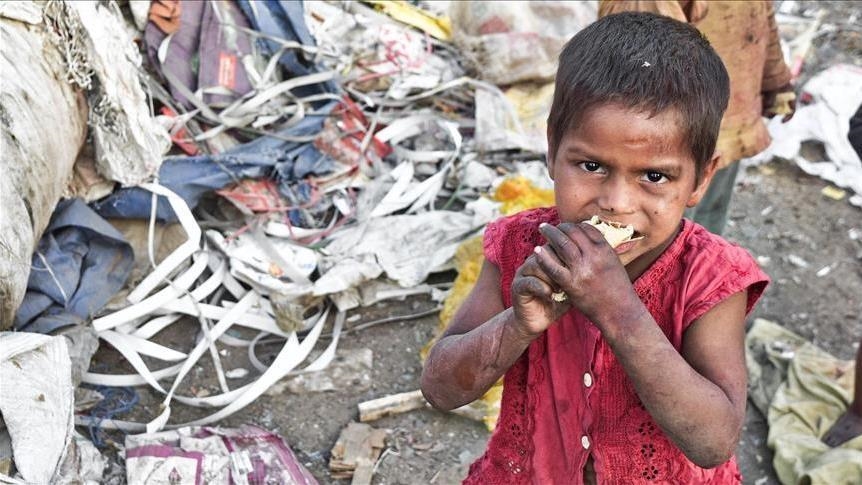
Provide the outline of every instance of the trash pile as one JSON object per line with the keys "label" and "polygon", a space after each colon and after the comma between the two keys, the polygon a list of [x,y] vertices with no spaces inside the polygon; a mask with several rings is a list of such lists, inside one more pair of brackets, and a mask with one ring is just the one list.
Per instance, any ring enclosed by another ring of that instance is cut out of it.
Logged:
{"label": "trash pile", "polygon": [[[0,447],[3,480],[32,482],[101,481],[105,464],[94,445],[102,446],[99,429],[125,431],[125,479],[141,483],[141,477],[176,483],[204,479],[222,481],[234,477],[315,482],[278,436],[256,428],[214,428],[220,421],[248,405],[283,378],[323,370],[332,364],[349,312],[383,300],[424,293],[441,303],[451,284],[427,284],[431,273],[453,269],[454,251],[501,213],[501,203],[487,195],[511,175],[546,188],[544,120],[550,103],[556,53],[568,38],[595,18],[595,4],[513,4],[503,9],[476,2],[447,5],[396,2],[191,2],[156,0],[149,2],[90,2],[6,3],[0,9],[4,37],[3,70],[4,145],[15,149],[4,159],[2,245],[2,327],[15,329],[1,335],[6,445]],[[362,454],[340,440],[331,465],[334,474],[370,481],[377,445]],[[138,402],[133,386],[149,386],[164,397],[158,414],[141,423],[119,418]],[[205,393],[188,385],[188,377],[206,362],[219,381],[220,393]],[[89,361],[103,342],[122,356],[115,369],[94,368]],[[224,347],[247,349],[251,369],[223,367]],[[173,403],[206,409],[206,415],[186,423],[171,418]],[[189,318],[198,326],[196,334],[181,342],[170,327]],[[34,405],[51,417],[33,448]],[[34,387],[9,385],[36,375],[53,376]],[[281,346],[274,358],[260,357],[262,344]],[[509,56],[488,55],[515,43]],[[92,443],[74,430],[89,430]]]}

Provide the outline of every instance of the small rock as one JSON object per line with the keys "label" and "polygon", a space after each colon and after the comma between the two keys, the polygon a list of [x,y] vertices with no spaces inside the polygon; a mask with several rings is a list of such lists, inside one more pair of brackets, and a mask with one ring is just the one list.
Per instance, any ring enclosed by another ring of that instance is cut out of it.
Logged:
{"label": "small rock", "polygon": [[786,261],[795,266],[801,268],[807,268],[810,264],[802,258],[794,254],[790,254],[785,257]]}
{"label": "small rock", "polygon": [[232,369],[225,372],[225,376],[230,379],[240,379],[246,377],[249,373],[248,369],[242,368],[235,368],[237,369]]}

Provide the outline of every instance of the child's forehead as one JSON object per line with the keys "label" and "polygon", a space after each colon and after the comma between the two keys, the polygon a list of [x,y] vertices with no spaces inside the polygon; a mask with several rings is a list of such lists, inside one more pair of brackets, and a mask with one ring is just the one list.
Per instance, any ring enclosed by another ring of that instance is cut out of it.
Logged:
{"label": "child's forehead", "polygon": [[680,118],[675,109],[654,113],[644,110],[611,104],[593,107],[579,120],[565,132],[558,146],[558,154],[578,157],[585,157],[604,162],[616,161],[636,165],[662,163],[695,165],[687,139],[687,132],[681,128]]}
{"label": "child's forehead", "polygon": [[683,126],[682,117],[678,110],[674,108],[669,108],[659,111],[638,107],[630,107],[617,103],[602,103],[589,108],[565,131],[564,136],[573,136],[581,138],[607,137],[634,142],[642,141],[657,142],[674,145],[684,144],[687,133]]}

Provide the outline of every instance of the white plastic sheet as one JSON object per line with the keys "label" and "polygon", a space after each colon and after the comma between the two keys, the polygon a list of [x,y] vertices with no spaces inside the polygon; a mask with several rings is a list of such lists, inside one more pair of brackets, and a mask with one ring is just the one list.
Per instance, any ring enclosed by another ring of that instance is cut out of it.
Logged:
{"label": "white plastic sheet", "polygon": [[24,480],[31,483],[55,483],[58,477],[57,473],[73,434],[74,393],[71,378],[71,364],[65,338],[22,332],[2,332],[0,336],[0,410],[11,437],[16,468]]}
{"label": "white plastic sheet", "polygon": [[[862,102],[862,67],[840,64],[831,67],[815,76],[804,86],[803,91],[811,94],[814,100],[811,104],[799,107],[794,117],[787,123],[781,123],[777,117],[768,124],[773,143],[766,150],[752,159],[752,164],[770,160],[775,156],[792,160],[805,172],[827,180],[838,186],[856,192],[849,202],[862,208],[862,162],[847,139],[849,120]],[[828,160],[808,161],[799,154],[801,143],[808,140],[823,142]]]}

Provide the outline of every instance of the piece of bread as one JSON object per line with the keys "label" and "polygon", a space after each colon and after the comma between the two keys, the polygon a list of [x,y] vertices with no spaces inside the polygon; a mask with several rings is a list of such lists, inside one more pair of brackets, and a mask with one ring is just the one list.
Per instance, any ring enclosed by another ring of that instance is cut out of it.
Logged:
{"label": "piece of bread", "polygon": [[633,226],[611,221],[602,221],[599,217],[594,215],[590,219],[583,222],[591,225],[599,230],[611,246],[615,248],[621,244],[633,240],[641,238],[633,238],[634,232]]}

